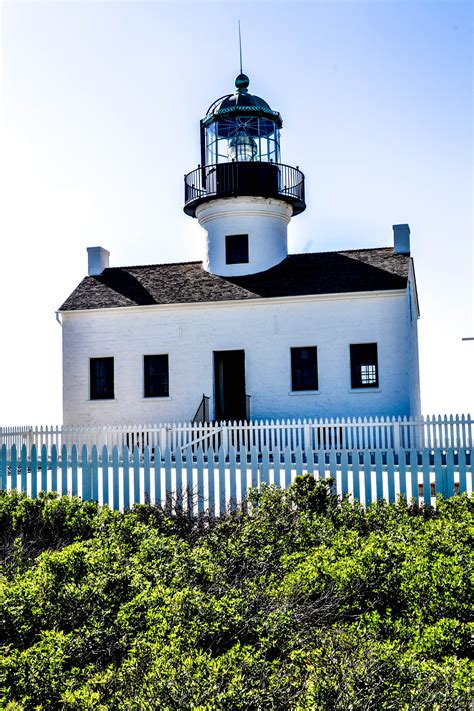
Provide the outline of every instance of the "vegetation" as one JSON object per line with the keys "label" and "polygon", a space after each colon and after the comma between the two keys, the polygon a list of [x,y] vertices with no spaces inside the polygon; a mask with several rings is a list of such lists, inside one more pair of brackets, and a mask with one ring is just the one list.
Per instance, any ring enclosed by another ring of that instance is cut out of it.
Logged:
{"label": "vegetation", "polygon": [[34,501],[16,493],[0,493],[0,542],[2,565],[0,584],[0,707],[15,711],[22,709],[196,709],[400,710],[469,709],[469,634],[472,513],[474,504],[465,495],[438,501],[437,510],[379,503],[366,511],[332,495],[330,487],[304,475],[287,492],[272,488],[250,494],[249,511],[214,520],[209,517],[191,521],[183,514],[172,518],[159,508],[144,505],[122,515],[76,499],[47,496]]}

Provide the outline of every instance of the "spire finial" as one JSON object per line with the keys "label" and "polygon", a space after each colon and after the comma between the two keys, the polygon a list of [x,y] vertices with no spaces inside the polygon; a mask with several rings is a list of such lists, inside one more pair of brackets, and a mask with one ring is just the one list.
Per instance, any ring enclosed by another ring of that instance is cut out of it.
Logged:
{"label": "spire finial", "polygon": [[239,41],[240,65],[240,74],[236,77],[235,81],[235,85],[239,94],[247,93],[247,88],[249,84],[249,78],[243,73],[242,68],[242,52],[241,35],[240,20],[238,21]]}
{"label": "spire finial", "polygon": [[240,18],[238,21],[239,42],[240,65],[240,74],[244,73],[243,72],[242,67],[242,52],[241,33],[241,29]]}

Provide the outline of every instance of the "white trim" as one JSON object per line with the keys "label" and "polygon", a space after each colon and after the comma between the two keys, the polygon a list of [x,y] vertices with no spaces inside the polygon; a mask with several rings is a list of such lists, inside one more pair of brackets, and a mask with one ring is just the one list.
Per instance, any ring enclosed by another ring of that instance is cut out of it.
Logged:
{"label": "white trim", "polygon": [[407,289],[411,277],[411,281],[414,288],[414,299],[416,307],[417,319],[419,319],[421,314],[420,313],[420,309],[418,293],[417,287],[415,270],[413,257],[410,257],[409,266],[409,273],[407,281]]}
{"label": "white trim", "polygon": [[379,387],[375,388],[363,387],[360,388],[348,389],[348,392],[353,394],[368,393],[377,393],[382,391],[383,390]]}
{"label": "white trim", "polygon": [[234,216],[237,212],[239,216],[252,217],[256,216],[265,217],[269,217],[281,220],[289,225],[292,215],[292,208],[286,201],[279,199],[245,196],[238,196],[240,197],[223,198],[211,200],[200,205],[196,209],[196,217],[200,225],[203,226],[207,223],[223,217]]}
{"label": "white trim", "polygon": [[113,397],[115,398],[100,398],[90,399],[85,400],[85,402],[90,403],[95,403],[93,404],[100,403],[105,403],[116,402],[117,398]]}
{"label": "white trim", "polygon": [[146,397],[144,396],[140,399],[144,402],[155,401],[165,401],[172,400],[174,399],[170,396],[156,396]]}
{"label": "white trim", "polygon": [[191,302],[167,304],[157,304],[81,309],[59,311],[62,317],[78,314],[119,312],[130,313],[149,311],[180,310],[190,310],[208,308],[227,308],[231,307],[238,308],[243,305],[256,306],[261,305],[266,306],[270,305],[300,303],[307,303],[325,301],[397,297],[406,295],[406,289],[363,292],[355,292],[277,297],[264,297],[213,302]]}
{"label": "white trim", "polygon": [[304,396],[313,395],[317,395],[321,394],[319,389],[317,390],[311,390],[293,391],[289,391],[288,394],[290,396],[296,396],[300,395]]}

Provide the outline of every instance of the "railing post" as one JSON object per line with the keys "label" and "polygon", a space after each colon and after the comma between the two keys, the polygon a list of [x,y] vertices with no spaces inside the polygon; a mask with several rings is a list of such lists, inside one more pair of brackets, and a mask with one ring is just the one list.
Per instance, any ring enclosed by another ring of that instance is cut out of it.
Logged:
{"label": "railing post", "polygon": [[34,433],[33,428],[30,428],[28,431],[28,452],[32,452],[31,451],[33,444],[35,444],[34,437]]}

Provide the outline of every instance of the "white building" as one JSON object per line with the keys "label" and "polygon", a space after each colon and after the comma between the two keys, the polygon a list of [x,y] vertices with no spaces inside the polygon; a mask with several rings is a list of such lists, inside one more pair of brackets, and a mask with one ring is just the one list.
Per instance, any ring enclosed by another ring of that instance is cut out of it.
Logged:
{"label": "white building", "polygon": [[201,124],[202,165],[185,177],[185,212],[196,218],[207,233],[205,261],[117,268],[109,268],[109,253],[101,247],[89,248],[89,273],[60,308],[63,331],[63,399],[65,424],[105,424],[167,422],[189,422],[193,417],[217,419],[329,417],[363,415],[419,415],[420,409],[417,327],[419,312],[408,225],[394,225],[393,247],[333,252],[288,255],[287,230],[291,217],[304,210],[304,177],[300,170],[280,163],[280,117],[265,101],[248,93],[248,78],[241,74],[236,78],[236,92],[212,104]]}

